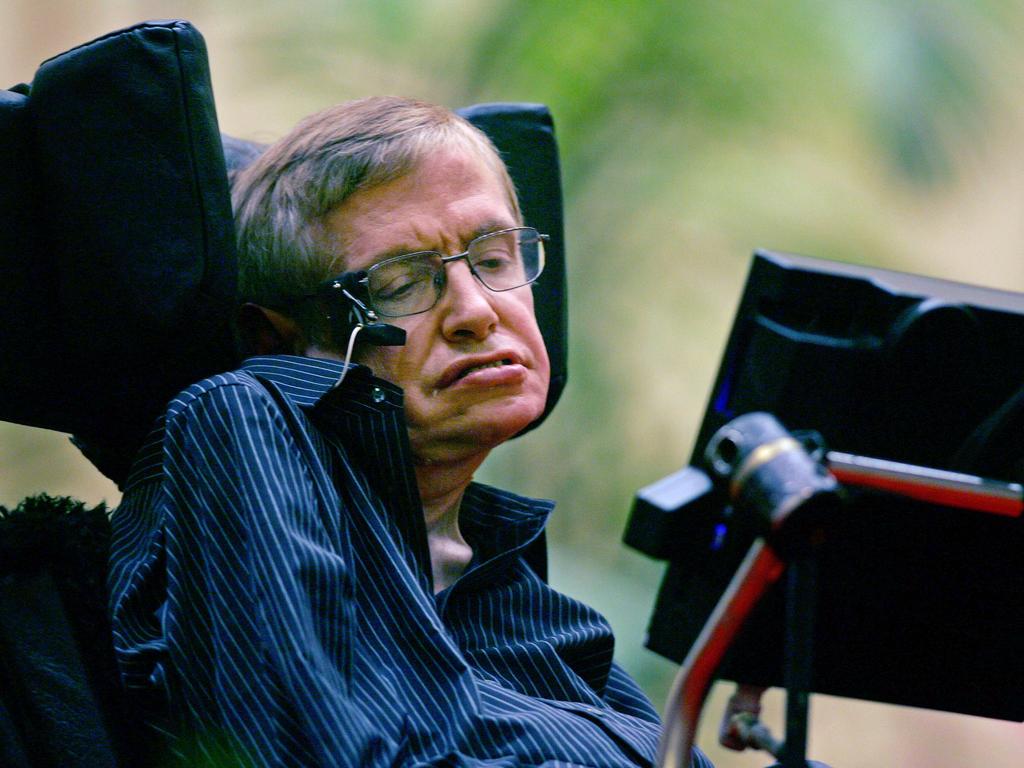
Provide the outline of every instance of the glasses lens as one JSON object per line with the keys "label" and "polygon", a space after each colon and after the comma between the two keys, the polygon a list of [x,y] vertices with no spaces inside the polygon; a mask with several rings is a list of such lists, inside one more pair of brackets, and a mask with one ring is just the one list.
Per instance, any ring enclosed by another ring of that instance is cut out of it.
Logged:
{"label": "glasses lens", "polygon": [[439,297],[442,281],[440,277],[443,267],[439,254],[420,253],[401,257],[380,263],[368,271],[368,291],[371,305],[378,314],[394,317],[419,313],[430,309]]}
{"label": "glasses lens", "polygon": [[490,289],[496,291],[510,290],[530,283],[538,278],[543,268],[544,260],[543,241],[536,229],[523,227],[481,236],[469,244],[468,258],[477,277]]}

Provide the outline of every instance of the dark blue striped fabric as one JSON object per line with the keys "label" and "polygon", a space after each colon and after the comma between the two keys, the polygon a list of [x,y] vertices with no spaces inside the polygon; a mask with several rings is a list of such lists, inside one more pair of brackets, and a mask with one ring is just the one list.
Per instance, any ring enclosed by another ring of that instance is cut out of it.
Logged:
{"label": "dark blue striped fabric", "polygon": [[252,358],[239,372],[213,377],[178,395],[140,454],[113,522],[110,592],[116,647],[124,681],[156,726],[169,731],[175,749],[209,758],[226,743],[260,766],[391,766],[648,765],[654,756],[660,730],[656,714],[638,687],[612,660],[613,638],[608,624],[596,611],[551,589],[526,563],[522,553],[540,534],[553,505],[474,484],[467,489],[460,513],[461,531],[474,550],[474,561],[454,586],[433,595],[423,518],[411,465],[400,390],[354,366],[341,387],[332,389],[342,364],[297,356]]}

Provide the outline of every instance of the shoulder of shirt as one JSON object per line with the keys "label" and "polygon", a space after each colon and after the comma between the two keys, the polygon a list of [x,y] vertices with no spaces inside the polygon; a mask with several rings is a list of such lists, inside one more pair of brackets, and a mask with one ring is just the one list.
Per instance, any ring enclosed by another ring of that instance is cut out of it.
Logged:
{"label": "shoulder of shirt", "polygon": [[183,390],[170,401],[166,410],[166,422],[173,421],[189,410],[196,402],[214,393],[237,387],[241,387],[259,392],[266,397],[270,397],[265,388],[253,375],[243,370],[237,370],[231,372],[214,375],[189,386]]}
{"label": "shoulder of shirt", "polygon": [[241,369],[208,377],[184,389],[171,400],[163,413],[157,419],[136,455],[131,471],[125,483],[126,490],[139,483],[161,479],[163,475],[164,445],[168,427],[178,421],[188,418],[190,412],[200,401],[239,387],[249,390],[257,397],[272,399],[265,387],[251,374]]}

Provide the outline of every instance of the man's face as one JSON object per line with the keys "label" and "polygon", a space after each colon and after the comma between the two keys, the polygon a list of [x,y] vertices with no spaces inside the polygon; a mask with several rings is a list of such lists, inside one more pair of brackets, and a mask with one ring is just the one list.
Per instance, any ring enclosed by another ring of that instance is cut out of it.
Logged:
{"label": "man's face", "polygon": [[[473,277],[464,259],[446,265],[447,286],[437,305],[426,313],[388,320],[406,330],[406,344],[401,347],[363,347],[356,360],[368,365],[378,376],[403,387],[412,449],[419,464],[462,460],[488,450],[519,432],[543,412],[549,379],[549,361],[534,313],[530,286],[499,293],[489,291]],[[475,236],[518,225],[501,181],[483,160],[467,150],[448,149],[434,153],[410,174],[390,182],[353,194],[327,217],[327,229],[338,241],[346,270],[364,269],[388,257],[427,249],[449,254],[461,253]]]}

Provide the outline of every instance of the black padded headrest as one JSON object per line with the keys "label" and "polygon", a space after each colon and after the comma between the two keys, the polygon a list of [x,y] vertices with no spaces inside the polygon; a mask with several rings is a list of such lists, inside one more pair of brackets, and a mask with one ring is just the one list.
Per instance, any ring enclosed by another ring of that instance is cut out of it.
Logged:
{"label": "black padded headrest", "polygon": [[199,32],[182,21],[139,25],[95,40],[44,62],[36,74],[28,97],[9,97],[0,110],[0,127],[6,156],[16,158],[20,167],[4,174],[0,196],[0,228],[5,234],[0,260],[4,301],[0,303],[0,322],[4,328],[0,375],[0,418],[77,434],[101,469],[118,480],[155,415],[178,388],[234,362],[228,324],[236,291],[231,208],[204,44]]}
{"label": "black padded headrest", "polygon": [[[107,35],[45,61],[29,87],[0,92],[0,140],[9,164],[0,176],[0,399],[0,419],[73,433],[87,456],[114,481],[123,481],[137,445],[170,397],[195,380],[236,366],[229,325],[234,306],[236,265],[226,166],[242,167],[259,153],[256,146],[219,135],[203,37],[187,21],[148,22]],[[462,113],[490,135],[509,165],[527,222],[552,236],[545,273],[535,287],[538,319],[552,362],[552,380],[545,417],[560,397],[567,373],[565,274],[560,174],[551,116],[543,106],[502,104],[471,107]]]}

